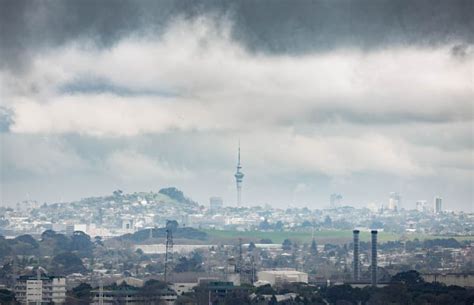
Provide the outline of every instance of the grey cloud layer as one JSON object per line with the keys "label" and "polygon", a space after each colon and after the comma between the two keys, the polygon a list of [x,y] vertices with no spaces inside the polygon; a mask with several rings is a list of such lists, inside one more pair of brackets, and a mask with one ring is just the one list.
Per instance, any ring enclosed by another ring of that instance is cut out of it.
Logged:
{"label": "grey cloud layer", "polygon": [[298,54],[349,46],[368,49],[397,45],[440,45],[448,43],[471,44],[474,40],[473,2],[469,0],[407,0],[393,1],[389,0],[337,1],[322,0],[293,2],[284,0],[246,1],[197,1],[191,0],[163,1],[141,0],[96,1],[88,0],[48,1],[6,0],[0,2],[0,52],[1,64],[15,70],[28,67],[28,59],[45,49],[62,45],[68,42],[82,39],[93,40],[99,47],[108,47],[127,36],[136,33],[152,32],[160,34],[169,21],[177,17],[192,18],[203,14],[222,16],[236,24],[231,33],[233,37],[251,50],[275,53]]}

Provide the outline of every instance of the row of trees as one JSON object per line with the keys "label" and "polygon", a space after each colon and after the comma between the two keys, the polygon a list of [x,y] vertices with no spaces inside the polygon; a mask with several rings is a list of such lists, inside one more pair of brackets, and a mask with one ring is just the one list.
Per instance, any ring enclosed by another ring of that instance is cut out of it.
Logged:
{"label": "row of trees", "polygon": [[41,235],[41,239],[37,240],[30,235],[22,235],[10,240],[5,239],[3,236],[0,236],[0,259],[13,255],[30,256],[52,256],[56,254],[68,252],[74,252],[80,257],[91,257],[94,247],[94,243],[101,243],[100,237],[93,242],[88,235],[80,231],[74,232],[72,236],[67,236],[63,234],[59,234],[51,230],[47,230]]}

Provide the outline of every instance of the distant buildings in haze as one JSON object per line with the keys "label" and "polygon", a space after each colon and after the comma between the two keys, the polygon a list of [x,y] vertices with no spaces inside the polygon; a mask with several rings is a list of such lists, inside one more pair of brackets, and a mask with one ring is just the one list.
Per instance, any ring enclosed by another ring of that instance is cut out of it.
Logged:
{"label": "distant buildings in haze", "polygon": [[330,195],[330,207],[333,208],[339,207],[341,205],[342,199],[343,198],[341,194],[334,193]]}
{"label": "distant buildings in haze", "polygon": [[223,200],[221,197],[213,196],[214,197],[210,197],[209,202],[209,207],[211,212],[215,212],[223,208]]}
{"label": "distant buildings in haze", "polygon": [[437,214],[442,212],[442,198],[438,197],[435,197],[434,200],[434,213],[438,213]]}
{"label": "distant buildings in haze", "polygon": [[416,202],[416,210],[419,212],[426,212],[428,207],[427,205],[427,201],[425,200],[419,200],[417,201]]}
{"label": "distant buildings in haze", "polygon": [[401,202],[401,197],[399,193],[395,192],[391,192],[389,198],[389,200],[388,209],[394,211],[398,210],[400,206]]}

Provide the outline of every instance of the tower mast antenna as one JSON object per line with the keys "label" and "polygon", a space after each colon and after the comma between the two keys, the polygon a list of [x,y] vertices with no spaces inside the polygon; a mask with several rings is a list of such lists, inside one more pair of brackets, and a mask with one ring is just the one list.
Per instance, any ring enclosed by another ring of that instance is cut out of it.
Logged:
{"label": "tower mast antenna", "polygon": [[172,226],[168,224],[171,222],[167,221],[166,230],[166,245],[164,273],[164,281],[166,282],[170,280],[171,268],[172,268],[173,260],[173,243]]}
{"label": "tower mast antenna", "polygon": [[239,141],[238,152],[238,157],[237,168],[236,172],[234,176],[236,180],[237,196],[237,206],[240,207],[242,202],[241,191],[242,193],[242,183],[244,175],[241,171],[242,168],[241,163],[240,143],[240,139]]}

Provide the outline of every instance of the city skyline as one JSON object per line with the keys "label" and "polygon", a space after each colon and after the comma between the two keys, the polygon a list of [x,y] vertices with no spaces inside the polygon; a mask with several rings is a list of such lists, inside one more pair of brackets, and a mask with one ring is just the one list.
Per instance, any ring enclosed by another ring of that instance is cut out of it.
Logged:
{"label": "city skyline", "polygon": [[473,0],[258,0],[0,0],[0,303],[5,305],[60,304],[212,305],[471,304],[474,300],[474,28]]}

